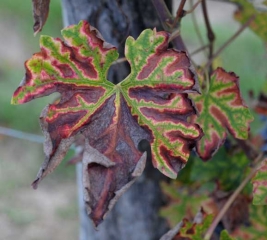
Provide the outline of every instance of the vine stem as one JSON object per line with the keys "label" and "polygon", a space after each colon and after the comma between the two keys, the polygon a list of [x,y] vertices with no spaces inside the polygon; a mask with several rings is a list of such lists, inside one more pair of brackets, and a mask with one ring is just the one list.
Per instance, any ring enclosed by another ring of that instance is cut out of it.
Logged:
{"label": "vine stem", "polygon": [[181,1],[176,14],[176,19],[174,20],[178,21],[183,17],[184,13],[184,6],[186,2],[186,0],[181,0]]}
{"label": "vine stem", "polygon": [[223,207],[215,218],[211,225],[207,231],[204,237],[204,240],[209,240],[211,237],[216,227],[221,220],[222,218],[225,214],[236,198],[243,189],[245,186],[254,175],[258,169],[262,161],[263,154],[261,152],[255,160],[256,164],[255,166],[250,173],[242,182],[227,201]]}
{"label": "vine stem", "polygon": [[190,55],[191,57],[196,54],[204,50],[209,47],[209,44],[205,44],[207,45],[204,45],[201,47],[197,49],[190,53]]}
{"label": "vine stem", "polygon": [[[161,22],[163,27],[165,31],[172,33],[175,32],[175,33],[179,33],[180,28],[180,24],[178,20],[178,22],[175,22],[175,19],[170,12],[165,3],[164,0],[151,0],[156,10]],[[187,52],[185,45],[180,35],[181,34],[173,34],[176,36],[172,39],[173,47],[179,50]],[[180,5],[179,8],[181,5],[180,3]]]}
{"label": "vine stem", "polygon": [[[200,30],[198,24],[195,13],[196,12],[192,11],[191,16],[194,28],[199,41],[201,46],[204,46],[205,44],[203,38],[202,38]],[[193,0],[190,0],[190,6],[192,10],[193,8]],[[207,55],[206,51],[204,51],[204,54]]]}
{"label": "vine stem", "polygon": [[216,59],[221,52],[231,43],[232,43],[233,40],[235,40],[235,38],[241,34],[251,23],[255,18],[255,15],[252,15],[245,24],[242,25],[238,31],[223,44],[214,54],[211,58],[209,58],[208,62],[206,64],[203,69],[209,68],[209,67],[212,63],[214,59]]}
{"label": "vine stem", "polygon": [[203,0],[198,0],[193,6],[192,1],[193,0],[190,1],[191,9],[187,11],[186,11],[185,15],[186,13],[186,15],[192,13],[195,9]]}
{"label": "vine stem", "polygon": [[[215,35],[211,27],[210,21],[208,15],[207,7],[206,2],[206,0],[202,0],[201,4],[202,8],[203,15],[207,30],[207,35],[209,42],[209,52],[208,59],[212,58],[213,54],[213,50],[214,46]],[[212,66],[210,63],[209,70],[210,75],[212,71]]]}

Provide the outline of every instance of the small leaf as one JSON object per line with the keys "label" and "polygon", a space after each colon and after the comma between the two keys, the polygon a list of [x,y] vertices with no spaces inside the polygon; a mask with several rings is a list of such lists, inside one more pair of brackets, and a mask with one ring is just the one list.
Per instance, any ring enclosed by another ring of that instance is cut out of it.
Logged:
{"label": "small leaf", "polygon": [[33,28],[34,32],[35,35],[42,30],[43,26],[44,26],[48,16],[49,12],[49,8],[50,0],[32,0],[33,10],[34,22],[35,20]]}
{"label": "small leaf", "polygon": [[197,212],[202,206],[207,210],[205,202],[206,203],[209,199],[206,192],[201,194],[193,192],[194,191],[190,192],[191,188],[184,189],[183,186],[175,181],[173,181],[169,184],[162,182],[161,184],[161,188],[163,192],[168,198],[168,202],[167,206],[162,207],[160,211],[160,215],[168,220],[171,227],[173,227],[183,218],[190,220],[190,221],[194,219],[195,212]]}
{"label": "small leaf", "polygon": [[253,188],[253,204],[256,205],[266,205],[267,203],[267,158],[264,160],[263,160],[260,166],[252,180]]}
{"label": "small leaf", "polygon": [[217,68],[212,75],[209,84],[209,88],[206,93],[204,93],[200,96],[193,95],[192,97],[195,101],[199,113],[199,117],[194,117],[193,121],[199,124],[202,128],[205,134],[203,138],[199,141],[198,141],[196,149],[199,156],[204,160],[209,160],[224,142],[227,135],[227,131],[236,138],[240,139],[244,139],[248,138],[249,124],[253,120],[253,117],[241,97],[239,86],[238,77],[233,73],[229,73],[221,68]]}
{"label": "small leaf", "polygon": [[220,235],[220,240],[236,240],[230,236],[227,231],[228,230],[223,230]]}
{"label": "small leaf", "polygon": [[[239,9],[235,12],[234,16],[236,20],[243,24],[248,21],[248,20],[251,16],[255,15],[255,19],[253,21],[249,26],[251,30],[255,32],[263,41],[267,42],[267,13],[265,12],[260,12],[256,10],[251,2],[247,0],[232,0],[233,2],[238,4],[239,5]],[[267,7],[266,5],[264,5],[264,6],[266,12]],[[260,8],[263,9],[263,7]]]}
{"label": "small leaf", "polygon": [[213,219],[213,215],[209,215],[207,214],[201,209],[195,217],[194,221],[192,222],[189,221],[185,218],[172,229],[161,237],[160,240],[203,240],[203,236],[206,231],[211,224]]}
{"label": "small leaf", "polygon": [[66,42],[46,36],[41,36],[40,41],[41,52],[35,54],[25,64],[26,74],[20,86],[15,92],[12,99],[12,104],[21,104],[38,97],[46,96],[54,92],[59,92],[61,96],[60,101],[47,106],[41,115],[40,120],[46,139],[44,147],[46,156],[44,163],[39,172],[32,186],[37,187],[38,183],[59,164],[71,144],[79,134],[84,135],[85,143],[83,155],[85,198],[87,209],[96,225],[100,223],[119,197],[133,182],[142,172],[145,165],[146,153],[141,153],[138,149],[139,142],[144,139],[148,140],[151,144],[153,165],[169,177],[175,178],[179,170],[184,166],[195,143],[202,135],[202,131],[198,125],[189,123],[186,119],[196,113],[195,107],[187,96],[187,92],[198,92],[198,85],[194,74],[190,69],[190,62],[186,54],[172,49],[168,49],[168,34],[164,32],[158,32],[150,30],[143,31],[138,39],[127,38],[125,54],[131,66],[131,73],[125,80],[115,85],[106,79],[108,69],[118,56],[117,50],[102,39],[100,33],[83,20],[77,25],[70,26],[61,32]]}

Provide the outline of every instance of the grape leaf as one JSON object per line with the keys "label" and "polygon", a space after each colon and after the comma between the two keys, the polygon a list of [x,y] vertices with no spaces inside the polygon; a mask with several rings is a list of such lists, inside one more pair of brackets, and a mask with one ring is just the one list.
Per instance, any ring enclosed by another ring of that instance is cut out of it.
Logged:
{"label": "grape leaf", "polygon": [[198,91],[198,85],[194,74],[190,69],[190,62],[186,54],[172,49],[168,49],[168,33],[146,30],[135,40],[130,37],[126,40],[125,55],[131,66],[131,72],[125,80],[116,85],[106,79],[107,72],[110,66],[118,57],[118,52],[114,47],[104,41],[97,30],[83,20],[77,25],[73,25],[61,31],[66,42],[46,36],[41,36],[40,41],[41,52],[35,54],[25,64],[26,72],[25,77],[13,96],[12,104],[20,104],[56,92],[61,94],[60,102],[51,104],[44,109],[40,118],[42,129],[46,138],[44,146],[46,158],[33,185],[34,187],[59,164],[77,135],[82,134],[85,138],[85,144],[83,157],[85,198],[90,214],[96,225],[100,223],[105,215],[117,199],[129,186],[137,175],[141,174],[145,163],[146,155],[138,151],[138,144],[143,139],[147,139],[151,145],[153,165],[170,178],[175,178],[179,170],[184,166],[195,143],[202,135],[202,129],[196,124],[189,123],[186,119],[196,113],[196,109],[186,93]]}
{"label": "grape leaf", "polygon": [[161,237],[160,240],[203,240],[203,236],[206,231],[211,224],[213,219],[213,215],[209,215],[205,213],[203,209],[201,209],[195,217],[194,221],[192,222],[189,221],[185,218],[172,229]]}
{"label": "grape leaf", "polygon": [[262,161],[260,166],[252,180],[253,186],[253,204],[258,205],[266,205],[267,203],[267,159],[266,159]]}
{"label": "grape leaf", "polygon": [[205,134],[203,138],[199,141],[198,141],[196,149],[199,156],[204,160],[210,159],[213,155],[225,141],[227,134],[227,129],[235,138],[242,139],[248,138],[249,124],[254,119],[249,110],[242,100],[239,87],[238,78],[234,73],[229,73],[221,68],[217,68],[212,75],[209,83],[209,87],[206,92],[199,96],[192,95],[200,114],[198,117],[194,116],[192,121],[199,124],[202,128]]}
{"label": "grape leaf", "polygon": [[235,12],[234,16],[236,20],[243,24],[248,21],[248,20],[251,16],[255,15],[255,18],[249,26],[251,30],[255,32],[263,41],[267,42],[267,13],[265,12],[260,12],[256,10],[251,2],[247,0],[232,0],[233,2],[238,3],[239,7],[239,9]]}
{"label": "grape leaf", "polygon": [[34,24],[33,28],[34,32],[35,35],[42,30],[43,27],[47,19],[49,12],[49,10],[50,0],[34,0],[32,1],[33,9],[33,16],[35,21]]}

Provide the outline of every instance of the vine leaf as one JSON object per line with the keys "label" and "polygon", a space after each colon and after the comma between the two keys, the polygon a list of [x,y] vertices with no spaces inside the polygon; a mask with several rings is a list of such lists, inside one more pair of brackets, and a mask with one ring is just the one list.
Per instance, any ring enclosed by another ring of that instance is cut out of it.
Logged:
{"label": "vine leaf", "polygon": [[258,205],[266,205],[267,203],[267,159],[264,159],[261,164],[255,175],[252,180],[253,188],[253,204]]}
{"label": "vine leaf", "polygon": [[209,83],[209,87],[205,93],[199,96],[192,95],[200,114],[198,117],[194,116],[192,121],[199,124],[202,128],[205,134],[205,136],[199,141],[198,141],[196,149],[199,156],[204,160],[210,159],[213,155],[225,141],[227,135],[227,131],[236,138],[241,139],[245,139],[248,137],[249,123],[254,120],[248,108],[244,103],[241,97],[239,86],[238,77],[232,72],[227,72],[221,68],[217,68],[212,75]]}
{"label": "vine leaf", "polygon": [[195,217],[193,222],[189,221],[185,218],[172,229],[161,237],[160,240],[180,240],[184,239],[191,240],[202,240],[204,234],[208,228],[211,224],[213,219],[213,215],[208,215],[202,208],[197,214]]}
{"label": "vine leaf", "polygon": [[34,35],[35,35],[42,30],[43,26],[44,26],[46,21],[48,17],[49,12],[49,8],[50,0],[33,0],[32,3],[33,7],[33,11],[34,23],[33,29],[34,31]]}
{"label": "vine leaf", "polygon": [[41,52],[35,54],[25,64],[26,72],[25,77],[13,96],[12,103],[19,104],[27,102],[35,98],[45,96],[58,91],[61,95],[59,103],[51,104],[44,109],[40,118],[41,124],[46,140],[44,146],[46,158],[33,184],[35,188],[40,181],[58,165],[77,136],[81,134],[85,139],[83,158],[83,172],[84,176],[85,200],[91,217],[97,226],[112,207],[117,199],[132,183],[135,178],[141,174],[145,166],[146,154],[138,151],[138,145],[143,138],[151,142],[153,165],[170,178],[175,178],[179,170],[184,166],[195,143],[202,135],[202,129],[196,124],[189,123],[186,119],[196,113],[196,109],[186,93],[199,91],[195,75],[190,69],[190,62],[186,54],[172,49],[168,49],[168,33],[146,30],[135,40],[129,36],[126,42],[125,55],[131,66],[131,72],[127,78],[119,84],[115,85],[106,79],[107,72],[111,64],[117,59],[118,55],[116,48],[105,42],[97,30],[83,20],[77,25],[73,25],[61,31],[66,42],[46,36],[41,36],[40,41]]}

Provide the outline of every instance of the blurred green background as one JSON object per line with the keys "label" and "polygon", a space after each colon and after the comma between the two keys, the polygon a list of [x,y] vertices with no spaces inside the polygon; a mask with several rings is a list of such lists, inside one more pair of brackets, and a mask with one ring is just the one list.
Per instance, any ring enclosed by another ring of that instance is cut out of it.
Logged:
{"label": "blurred green background", "polygon": [[[0,240],[38,240],[57,239],[72,240],[78,238],[78,213],[75,177],[75,166],[66,166],[66,160],[58,167],[56,171],[45,179],[35,192],[30,186],[44,158],[41,144],[9,137],[0,134]],[[33,36],[32,27],[33,23],[31,9],[31,1],[21,1],[0,0],[0,126],[6,127],[40,135],[39,118],[40,113],[44,106],[55,99],[55,95],[37,100],[23,105],[10,105],[11,96],[19,84],[24,74],[24,61],[34,53],[39,51],[38,41],[39,35]],[[266,47],[260,39],[250,30],[245,30],[222,54],[215,63],[222,66],[228,71],[234,71],[240,78],[240,85],[244,98],[248,99],[248,91],[253,90],[256,94],[264,87],[267,73],[266,62]],[[234,5],[215,2],[208,2],[212,25],[216,36],[216,49],[237,31],[240,25],[234,21],[232,16],[235,9]],[[60,37],[60,31],[62,27],[61,4],[59,0],[52,0],[49,18],[42,32],[43,35],[50,35],[54,37]],[[201,46],[195,33],[190,14],[183,20],[182,35],[190,53]],[[197,8],[196,16],[203,38],[207,44],[206,33],[204,22],[199,10]],[[202,65],[205,59],[204,54],[196,54],[193,59],[197,63]],[[253,125],[252,130],[256,132],[259,128],[257,119]]]}

